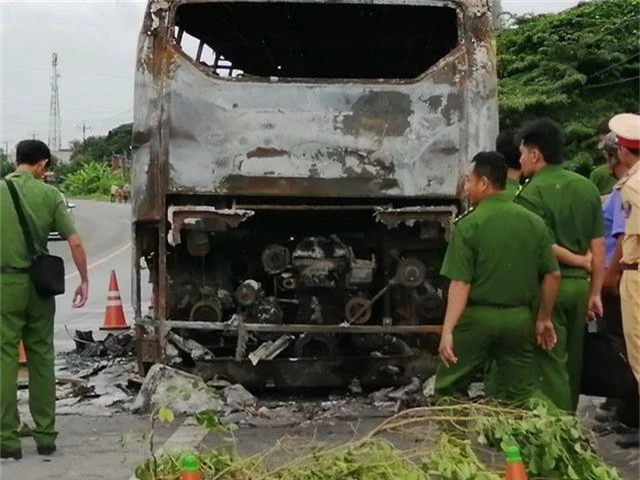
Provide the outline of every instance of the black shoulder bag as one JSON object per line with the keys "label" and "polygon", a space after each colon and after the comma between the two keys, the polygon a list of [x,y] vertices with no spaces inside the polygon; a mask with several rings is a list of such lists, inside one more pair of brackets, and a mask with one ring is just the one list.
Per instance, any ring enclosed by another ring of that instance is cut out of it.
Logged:
{"label": "black shoulder bag", "polygon": [[47,254],[38,254],[35,248],[32,235],[27,222],[18,193],[15,186],[11,180],[5,179],[26,242],[27,248],[32,259],[32,263],[29,272],[37,293],[43,298],[48,298],[65,293],[65,277],[64,262],[62,258]]}

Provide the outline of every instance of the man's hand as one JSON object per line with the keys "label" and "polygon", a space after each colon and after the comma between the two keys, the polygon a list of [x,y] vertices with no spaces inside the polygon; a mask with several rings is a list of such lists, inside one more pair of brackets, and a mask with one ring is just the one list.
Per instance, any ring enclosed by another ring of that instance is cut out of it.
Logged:
{"label": "man's hand", "polygon": [[554,326],[550,318],[539,317],[536,322],[536,337],[538,346],[545,350],[550,351],[555,345],[557,341],[557,338]]}
{"label": "man's hand", "polygon": [[604,312],[601,296],[599,295],[592,295],[589,299],[588,307],[589,317],[593,319],[600,318],[603,316]]}
{"label": "man's hand", "polygon": [[592,253],[589,249],[586,254],[584,256],[584,261],[583,268],[589,273],[591,273],[592,269],[592,263],[593,257]]}
{"label": "man's hand", "polygon": [[72,308],[81,308],[85,305],[88,298],[88,282],[82,282],[75,291],[73,299]]}
{"label": "man's hand", "polygon": [[439,357],[447,367],[451,364],[456,364],[458,360],[454,353],[453,348],[453,337],[451,333],[442,333],[441,339],[438,351],[439,351]]}

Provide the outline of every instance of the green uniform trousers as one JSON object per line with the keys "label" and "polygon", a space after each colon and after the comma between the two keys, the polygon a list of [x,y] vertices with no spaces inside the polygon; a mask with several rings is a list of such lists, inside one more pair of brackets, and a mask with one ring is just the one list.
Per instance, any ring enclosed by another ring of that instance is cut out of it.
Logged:
{"label": "green uniform trousers", "polygon": [[466,395],[468,387],[479,370],[484,369],[488,363],[495,362],[496,373],[501,387],[502,400],[519,402],[525,400],[534,394],[534,315],[529,307],[506,308],[483,306],[469,306],[464,311],[453,333],[453,344],[454,352],[458,359],[457,364],[447,367],[440,362],[436,374],[435,393],[437,397]]}
{"label": "green uniform trousers", "polygon": [[560,409],[573,412],[577,408],[580,392],[583,357],[583,344],[586,318],[588,310],[589,290],[589,281],[585,278],[563,277],[559,289],[553,312],[552,319],[557,336],[557,345],[549,352],[536,348],[536,362],[538,389]]}
{"label": "green uniform trousers", "polygon": [[56,399],[55,382],[53,334],[55,307],[55,298],[43,299],[36,293],[28,274],[1,274],[0,280],[0,444],[3,448],[12,449],[21,447],[18,434],[19,420],[17,405],[18,350],[20,340],[24,342],[29,378],[29,407],[35,426],[33,437],[38,445],[49,445],[54,443],[57,436],[55,429],[55,405]]}

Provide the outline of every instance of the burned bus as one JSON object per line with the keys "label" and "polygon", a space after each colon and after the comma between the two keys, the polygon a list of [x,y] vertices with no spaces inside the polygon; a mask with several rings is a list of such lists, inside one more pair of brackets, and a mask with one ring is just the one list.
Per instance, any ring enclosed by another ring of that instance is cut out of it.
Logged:
{"label": "burned bus", "polygon": [[[491,8],[487,0],[251,0],[149,0],[140,36],[136,64],[132,190],[134,250],[134,301],[140,369],[164,360],[168,340],[194,340],[207,349],[207,354],[185,359],[203,377],[219,376],[254,387],[341,386],[357,380],[364,386],[394,385],[433,373],[433,352],[446,303],[446,288],[439,271],[453,219],[462,211],[463,178],[468,161],[478,150],[491,149],[498,130],[497,82]],[[152,285],[152,304],[147,315],[139,293],[146,280]]]}

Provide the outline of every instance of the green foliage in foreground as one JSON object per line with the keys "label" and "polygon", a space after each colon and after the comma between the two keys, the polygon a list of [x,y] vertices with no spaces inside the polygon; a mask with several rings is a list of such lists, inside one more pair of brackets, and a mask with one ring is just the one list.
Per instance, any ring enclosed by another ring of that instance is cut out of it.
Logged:
{"label": "green foliage in foreground", "polygon": [[85,164],[78,170],[65,176],[62,188],[65,193],[72,196],[78,196],[98,198],[109,196],[111,186],[114,185],[121,187],[125,184],[125,178],[122,172],[113,170],[106,164],[94,162],[90,162]]}
{"label": "green foliage in foreground", "polygon": [[[311,447],[309,453],[276,467],[268,467],[270,457],[279,452],[287,452],[285,443],[278,442],[273,448],[265,453],[246,458],[236,455],[233,442],[229,447],[198,453],[203,480],[333,480],[340,479],[363,480],[501,480],[504,476],[502,448],[509,444],[518,444],[531,479],[621,480],[616,471],[604,463],[594,452],[577,419],[552,410],[540,401],[532,401],[523,409],[486,404],[470,403],[407,410],[386,421],[361,439],[333,447]],[[179,479],[181,459],[194,452],[170,452],[158,458],[152,458],[136,469],[138,480],[175,480]],[[424,440],[414,443],[409,449],[401,449],[381,437],[384,433],[397,433],[414,436],[420,432]],[[210,421],[216,414],[208,412],[203,419],[202,414],[198,419],[202,425],[209,425],[217,431],[223,428],[218,421]],[[174,417],[166,412],[160,416],[167,422]],[[492,453],[493,461],[487,461],[487,452]],[[300,442],[296,442],[295,452],[300,452]]]}

